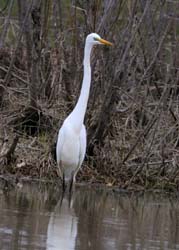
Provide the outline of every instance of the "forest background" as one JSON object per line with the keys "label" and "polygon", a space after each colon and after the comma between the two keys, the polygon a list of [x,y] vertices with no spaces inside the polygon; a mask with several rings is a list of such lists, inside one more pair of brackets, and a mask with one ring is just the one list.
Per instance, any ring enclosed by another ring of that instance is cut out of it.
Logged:
{"label": "forest background", "polygon": [[179,189],[179,18],[179,2],[175,0],[95,0],[89,1],[67,0],[30,0],[1,0],[0,5],[0,169],[1,179],[5,176],[25,177],[53,180],[59,178],[56,169],[54,150],[58,131],[64,119],[72,110],[79,95],[83,72],[83,50],[86,35],[91,32],[97,32],[103,38],[113,42],[114,46],[110,48],[99,47],[95,48],[91,59],[92,67],[92,82],[87,112],[85,120],[88,134],[87,154],[82,168],[77,177],[78,181],[93,183],[102,183],[107,185],[130,189],[156,189],[160,188],[172,191]]}

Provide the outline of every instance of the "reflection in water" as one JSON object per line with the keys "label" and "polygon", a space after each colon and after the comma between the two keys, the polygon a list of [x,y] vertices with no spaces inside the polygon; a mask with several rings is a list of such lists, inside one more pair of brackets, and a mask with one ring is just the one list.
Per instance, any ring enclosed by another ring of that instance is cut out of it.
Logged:
{"label": "reflection in water", "polygon": [[60,205],[60,192],[55,188],[41,188],[32,186],[25,186],[20,190],[15,190],[8,193],[0,193],[0,249],[3,250],[23,250],[27,249],[32,250],[58,249],[59,250],[119,250],[134,249],[143,250],[147,249],[152,250],[174,250],[179,249],[179,205],[177,199],[170,199],[162,194],[154,195],[146,194],[141,196],[137,195],[124,195],[81,187],[77,187],[74,193],[70,205],[66,196]]}
{"label": "reflection in water", "polygon": [[[75,249],[75,242],[77,234],[77,219],[74,213],[73,208],[70,204],[69,206],[69,201],[67,197],[64,197],[62,203],[60,200],[57,204],[54,211],[51,214],[48,226],[47,235],[47,250],[68,250]],[[72,199],[71,203],[71,205],[73,201]]]}

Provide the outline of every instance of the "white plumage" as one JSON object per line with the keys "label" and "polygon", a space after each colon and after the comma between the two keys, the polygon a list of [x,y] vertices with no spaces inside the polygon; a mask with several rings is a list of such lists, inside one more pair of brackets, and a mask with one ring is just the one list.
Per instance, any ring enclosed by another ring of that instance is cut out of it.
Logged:
{"label": "white plumage", "polygon": [[101,44],[112,45],[111,43],[103,39],[101,39],[99,35],[95,33],[92,33],[87,36],[85,45],[84,54],[84,59],[83,63],[84,67],[84,72],[82,86],[79,98],[77,103],[75,107],[68,117],[64,121],[62,126],[59,131],[56,150],[58,169],[59,167],[61,178],[66,182],[71,182],[71,187],[75,179],[76,174],[81,166],[85,156],[86,150],[86,130],[84,124],[84,119],[88,101],[91,81],[91,76],[90,57],[93,46],[97,44]]}

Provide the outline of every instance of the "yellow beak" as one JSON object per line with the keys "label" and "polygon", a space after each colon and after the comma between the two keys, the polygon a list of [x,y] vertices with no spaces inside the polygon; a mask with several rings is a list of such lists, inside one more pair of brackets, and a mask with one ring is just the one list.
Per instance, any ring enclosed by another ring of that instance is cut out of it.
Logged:
{"label": "yellow beak", "polygon": [[111,45],[114,45],[110,42],[106,40],[99,38],[101,39],[98,39],[99,42],[105,45],[113,46]]}

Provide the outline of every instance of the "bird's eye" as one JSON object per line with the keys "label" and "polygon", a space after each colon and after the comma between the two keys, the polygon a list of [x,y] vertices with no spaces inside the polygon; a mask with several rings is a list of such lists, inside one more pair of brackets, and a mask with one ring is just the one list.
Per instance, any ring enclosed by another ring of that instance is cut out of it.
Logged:
{"label": "bird's eye", "polygon": [[94,41],[98,41],[98,38],[94,37],[94,39],[93,37]]}

